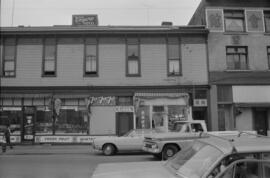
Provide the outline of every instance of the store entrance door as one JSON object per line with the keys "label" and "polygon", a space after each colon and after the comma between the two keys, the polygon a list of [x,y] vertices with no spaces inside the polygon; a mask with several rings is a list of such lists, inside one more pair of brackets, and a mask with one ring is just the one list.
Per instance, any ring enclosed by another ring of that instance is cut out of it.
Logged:
{"label": "store entrance door", "polygon": [[256,130],[258,134],[263,135],[267,135],[267,125],[268,127],[267,118],[267,110],[265,109],[254,109],[254,119],[253,117],[254,123],[254,129]]}
{"label": "store entrance door", "polygon": [[131,112],[120,112],[116,113],[116,134],[119,136],[121,136],[128,132],[129,130],[133,129],[133,113]]}
{"label": "store entrance door", "polygon": [[23,114],[23,122],[22,137],[22,141],[25,143],[30,142],[30,143],[34,141],[34,125],[35,121],[36,111],[35,107],[24,107]]}

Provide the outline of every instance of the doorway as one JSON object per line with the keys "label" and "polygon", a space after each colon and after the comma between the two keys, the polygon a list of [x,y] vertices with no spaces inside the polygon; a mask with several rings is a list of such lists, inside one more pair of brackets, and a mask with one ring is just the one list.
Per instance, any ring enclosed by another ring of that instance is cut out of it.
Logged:
{"label": "doorway", "polygon": [[116,133],[118,136],[122,136],[123,135],[132,129],[133,129],[133,113],[131,112],[120,112],[116,113]]}
{"label": "doorway", "polygon": [[263,135],[267,135],[268,126],[267,117],[267,110],[262,108],[262,109],[257,108],[253,110],[253,116],[254,130],[256,130],[258,134]]}

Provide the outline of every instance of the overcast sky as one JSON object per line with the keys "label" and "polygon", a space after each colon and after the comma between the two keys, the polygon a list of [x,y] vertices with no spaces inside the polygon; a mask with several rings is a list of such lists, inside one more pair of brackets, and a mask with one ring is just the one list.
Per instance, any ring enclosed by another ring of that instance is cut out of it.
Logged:
{"label": "overcast sky", "polygon": [[201,0],[1,0],[1,26],[16,26],[20,25],[29,26],[41,26],[64,25],[71,25],[72,21],[72,14],[98,14],[99,25],[160,25],[162,21],[171,21],[175,25],[187,25],[187,24],[195,11],[200,1]]}

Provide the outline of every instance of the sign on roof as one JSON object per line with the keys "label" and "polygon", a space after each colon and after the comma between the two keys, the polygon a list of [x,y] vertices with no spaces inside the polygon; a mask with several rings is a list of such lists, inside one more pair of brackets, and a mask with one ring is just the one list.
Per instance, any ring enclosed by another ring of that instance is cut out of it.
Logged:
{"label": "sign on roof", "polygon": [[98,20],[97,15],[73,15],[72,18],[72,25],[75,26],[97,26],[98,24]]}

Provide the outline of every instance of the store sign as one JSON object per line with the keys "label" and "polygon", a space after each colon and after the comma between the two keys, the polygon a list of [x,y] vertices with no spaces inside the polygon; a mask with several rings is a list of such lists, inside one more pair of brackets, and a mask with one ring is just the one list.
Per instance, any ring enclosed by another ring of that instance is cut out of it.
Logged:
{"label": "store sign", "polygon": [[20,111],[23,109],[20,107],[2,107],[1,109],[4,111]]}
{"label": "store sign", "polygon": [[207,107],[207,99],[194,99],[193,101],[193,105],[196,107]]}
{"label": "store sign", "polygon": [[98,20],[97,15],[73,15],[72,25],[75,26],[97,26],[98,24]]}
{"label": "store sign", "polygon": [[[21,137],[19,136],[11,136],[10,139],[11,142],[14,143],[20,143],[21,141]],[[0,143],[3,143],[4,139],[4,136],[2,135],[0,135]]]}
{"label": "store sign", "polygon": [[134,107],[132,106],[118,106],[115,108],[115,112],[134,112]]}
{"label": "store sign", "polygon": [[89,97],[89,101],[93,107],[93,105],[97,105],[108,106],[106,105],[112,106],[116,104],[116,98],[113,96],[102,96],[98,97]]}
{"label": "store sign", "polygon": [[35,142],[38,143],[92,143],[94,138],[95,137],[89,136],[36,136],[35,138]]}

